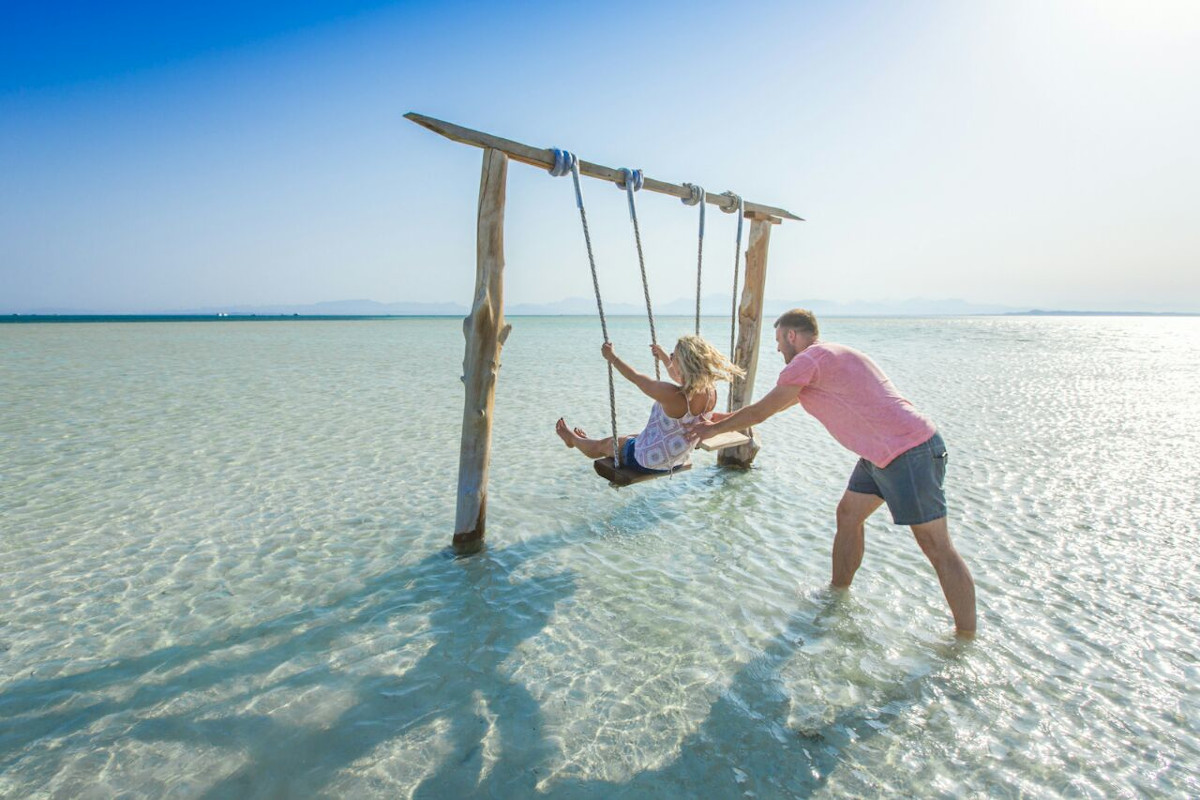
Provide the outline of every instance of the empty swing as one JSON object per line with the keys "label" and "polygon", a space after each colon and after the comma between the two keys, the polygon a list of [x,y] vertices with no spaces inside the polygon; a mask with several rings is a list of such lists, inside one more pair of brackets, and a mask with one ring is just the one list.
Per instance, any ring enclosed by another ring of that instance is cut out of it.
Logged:
{"label": "empty swing", "polygon": [[[744,212],[744,200],[730,189],[721,195],[730,199],[729,203],[718,206],[724,213],[737,213],[737,220],[730,328],[730,342],[729,357],[733,358],[736,345],[736,335],[738,302],[737,298],[742,247]],[[699,240],[697,266],[697,290],[695,328],[698,335],[700,328],[701,274],[703,251],[704,223],[704,189],[690,184],[685,184],[693,193],[692,198],[683,199],[684,204],[692,204],[698,189],[700,209]],[[717,451],[750,443],[750,437],[740,432],[731,431],[707,439],[699,443],[697,447],[706,451]],[[733,392],[733,384],[731,382],[727,399],[727,411],[732,412]]]}
{"label": "empty swing", "polygon": [[[725,191],[721,196],[729,198],[730,202],[717,206],[724,212],[738,214],[735,249],[734,274],[730,328],[730,347],[729,356],[733,358],[736,339],[737,307],[737,296],[744,214],[744,203],[741,197],[732,191]],[[699,216],[696,279],[695,323],[695,334],[700,335],[701,324],[702,271],[705,224],[706,191],[699,185],[684,182],[683,186],[689,190],[691,196],[680,199],[686,206],[699,205]],[[735,430],[701,441],[696,448],[708,451],[717,451],[746,444],[751,441],[749,436]],[[727,411],[732,411],[732,386],[731,382],[727,403]]]}

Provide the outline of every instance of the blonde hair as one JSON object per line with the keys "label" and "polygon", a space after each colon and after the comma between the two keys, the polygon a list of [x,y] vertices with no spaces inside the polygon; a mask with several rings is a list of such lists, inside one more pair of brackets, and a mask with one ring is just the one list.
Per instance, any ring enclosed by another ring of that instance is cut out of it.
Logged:
{"label": "blonde hair", "polygon": [[678,340],[675,349],[674,362],[679,371],[684,392],[690,397],[694,393],[712,388],[718,380],[732,381],[736,377],[744,377],[745,371],[734,364],[715,347],[700,336],[694,335],[685,335]]}

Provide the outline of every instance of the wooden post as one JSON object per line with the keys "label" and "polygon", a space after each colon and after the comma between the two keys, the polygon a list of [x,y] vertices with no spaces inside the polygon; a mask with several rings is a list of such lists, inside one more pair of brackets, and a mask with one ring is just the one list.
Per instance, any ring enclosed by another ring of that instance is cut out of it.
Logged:
{"label": "wooden post", "polygon": [[[736,411],[750,402],[755,380],[761,332],[768,248],[771,226],[780,222],[778,218],[757,212],[749,212],[746,216],[752,220],[746,258],[745,279],[738,311],[739,320],[737,341],[733,357],[734,362],[745,370],[745,378],[735,380],[731,389],[732,410]],[[746,468],[750,466],[761,446],[757,434],[752,432],[750,443],[721,450],[718,457],[718,465]]]}
{"label": "wooden post", "polygon": [[477,270],[475,296],[470,315],[464,319],[465,352],[463,365],[464,369],[465,398],[461,441],[455,531],[453,538],[453,549],[462,555],[482,549],[485,532],[488,476],[495,389],[502,347],[512,327],[505,324],[503,312],[503,230],[508,156],[496,149],[484,148],[477,221]]}

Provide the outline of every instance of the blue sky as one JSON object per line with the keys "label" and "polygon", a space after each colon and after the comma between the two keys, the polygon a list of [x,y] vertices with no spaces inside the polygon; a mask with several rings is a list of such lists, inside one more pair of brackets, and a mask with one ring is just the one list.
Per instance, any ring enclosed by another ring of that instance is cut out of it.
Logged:
{"label": "blue sky", "polygon": [[[810,220],[774,229],[767,294],[774,299],[889,300],[924,297],[1032,307],[1200,311],[1200,229],[1191,218],[1200,206],[1200,4],[1187,2],[785,3],[433,4],[372,2],[252,4],[45,3],[8,9],[0,48],[0,312],[69,307],[114,312],[349,299],[470,302],[474,277],[474,219],[481,151],[442,139],[402,119],[412,110],[536,145],[569,147],[585,158],[785,207]],[[514,163],[509,174],[506,289],[508,302],[545,302],[591,292],[569,181]],[[640,204],[653,295],[666,301],[694,291],[695,212],[670,198],[647,194]],[[585,183],[605,297],[636,303],[641,293],[623,199],[609,184]],[[705,292],[728,292],[733,253],[733,218],[710,213]]]}

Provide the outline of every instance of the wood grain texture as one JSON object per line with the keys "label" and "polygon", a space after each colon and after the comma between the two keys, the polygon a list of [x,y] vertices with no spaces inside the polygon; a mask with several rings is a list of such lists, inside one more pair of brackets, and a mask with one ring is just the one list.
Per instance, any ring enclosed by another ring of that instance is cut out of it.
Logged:
{"label": "wood grain texture", "polygon": [[463,366],[465,394],[459,467],[455,530],[452,545],[458,553],[474,552],[482,547],[486,526],[487,489],[494,401],[502,348],[511,327],[505,324],[503,310],[503,285],[504,251],[503,233],[508,157],[500,150],[488,148],[484,150],[477,220],[477,260],[475,296],[470,314],[464,320],[465,352]]}
{"label": "wood grain texture", "polygon": [[[539,148],[415,113],[411,111],[404,116],[409,120],[454,141],[479,147],[500,150],[514,160],[530,165],[548,169],[553,165],[553,150],[546,148]],[[743,207],[747,218],[756,213],[780,219],[803,221],[801,217],[783,209],[744,200]],[[681,199],[690,197],[690,190],[681,185],[644,177],[643,189],[673,196]],[[579,159],[580,174],[617,183],[621,179],[618,170]],[[728,202],[728,198],[715,192],[707,193],[706,202],[718,206]]]}
{"label": "wood grain texture", "polygon": [[698,448],[707,451],[718,451],[728,448],[747,444],[751,442],[751,438],[740,432],[731,431],[710,438],[702,441],[697,445]]}
{"label": "wood grain texture", "polygon": [[[767,259],[771,227],[774,223],[771,219],[756,216],[752,219],[746,260],[745,281],[738,310],[739,317],[738,336],[733,359],[746,373],[744,378],[735,379],[731,388],[732,410],[736,411],[748,403],[752,395],[756,375],[764,299]],[[748,468],[761,448],[761,443],[755,432],[749,431],[751,441],[746,444],[721,450],[718,457],[718,465]]]}
{"label": "wood grain texture", "polygon": [[657,473],[642,473],[625,466],[618,468],[611,456],[592,461],[596,473],[607,480],[616,487],[624,487],[632,484],[665,477],[674,474],[690,470],[692,466],[690,463],[673,469],[669,472]]}

